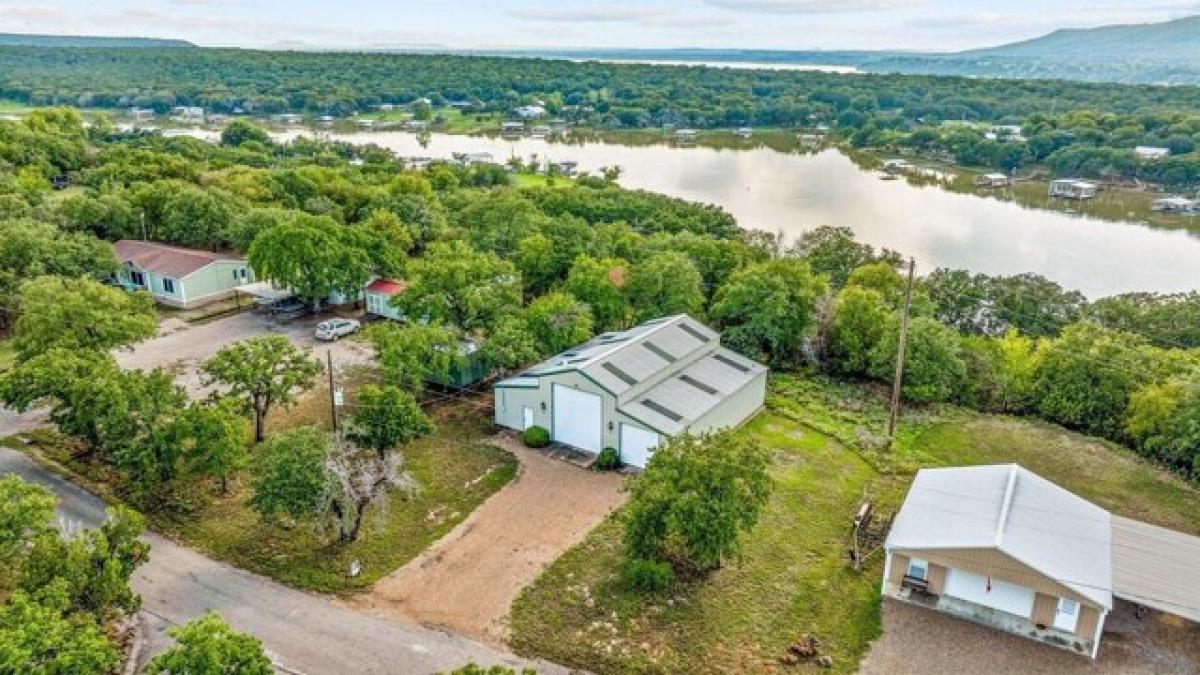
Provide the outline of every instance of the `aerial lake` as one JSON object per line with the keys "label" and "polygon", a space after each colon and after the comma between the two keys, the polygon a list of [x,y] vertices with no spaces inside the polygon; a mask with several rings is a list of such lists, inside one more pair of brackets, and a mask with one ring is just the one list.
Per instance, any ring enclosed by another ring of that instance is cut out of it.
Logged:
{"label": "aerial lake", "polygon": [[[497,163],[512,158],[578,162],[580,171],[596,172],[603,167],[621,167],[620,184],[720,206],[735,216],[742,227],[783,233],[789,241],[819,225],[849,226],[861,240],[913,256],[922,272],[938,267],[962,268],[993,275],[1036,272],[1094,298],[1129,291],[1173,292],[1200,289],[1200,237],[1182,229],[1158,229],[1141,223],[1112,221],[1043,208],[1034,208],[988,196],[954,192],[937,185],[917,185],[904,180],[883,181],[878,172],[865,170],[835,148],[811,153],[781,151],[765,147],[730,149],[662,144],[631,145],[604,141],[558,142],[537,138],[511,138],[379,131],[329,135],[338,140],[382,145],[406,157],[450,158],[456,153],[489,152]],[[283,138],[306,132],[288,132]]]}

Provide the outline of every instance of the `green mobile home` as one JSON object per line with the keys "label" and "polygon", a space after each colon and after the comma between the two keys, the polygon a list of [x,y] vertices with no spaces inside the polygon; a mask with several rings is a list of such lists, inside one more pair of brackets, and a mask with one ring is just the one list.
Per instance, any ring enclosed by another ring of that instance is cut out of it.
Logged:
{"label": "green mobile home", "polygon": [[232,296],[237,286],[254,282],[254,274],[244,259],[234,256],[172,246],[155,242],[131,240],[121,240],[114,243],[114,250],[122,265],[116,278],[124,286],[148,291],[162,304],[183,308],[193,308]]}

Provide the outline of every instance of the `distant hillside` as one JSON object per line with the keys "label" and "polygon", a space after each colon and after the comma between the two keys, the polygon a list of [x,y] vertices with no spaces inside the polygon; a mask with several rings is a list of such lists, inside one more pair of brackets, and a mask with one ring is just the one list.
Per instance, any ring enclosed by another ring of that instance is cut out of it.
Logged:
{"label": "distant hillside", "polygon": [[882,54],[864,66],[873,71],[988,77],[1060,79],[1146,84],[1200,85],[1200,15],[1154,24],[1105,26],[1091,29],[1063,29],[1035,39],[989,48],[949,54]]}
{"label": "distant hillside", "polygon": [[990,48],[957,53],[958,57],[972,58],[993,57],[1052,60],[1056,61],[1117,62],[1173,62],[1197,64],[1200,60],[1200,14],[1164,23],[1129,25],[1116,25],[1087,29],[1063,29],[1035,39]]}
{"label": "distant hillside", "polygon": [[131,37],[69,36],[0,33],[0,46],[76,47],[127,48],[195,48],[194,44],[185,40]]}

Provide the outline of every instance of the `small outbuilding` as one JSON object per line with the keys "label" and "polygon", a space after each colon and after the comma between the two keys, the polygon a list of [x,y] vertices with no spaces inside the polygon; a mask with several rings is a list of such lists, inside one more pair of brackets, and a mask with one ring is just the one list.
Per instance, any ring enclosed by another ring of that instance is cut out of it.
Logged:
{"label": "small outbuilding", "polygon": [[237,287],[254,281],[253,271],[243,258],[235,256],[173,246],[156,242],[133,240],[121,240],[114,243],[113,247],[121,266],[116,280],[127,288],[149,291],[162,304],[183,308],[197,307],[234,295]]}
{"label": "small outbuilding", "polygon": [[369,314],[397,321],[402,321],[404,316],[400,309],[392,305],[392,299],[405,291],[406,287],[404,281],[380,278],[369,283],[364,290],[364,295],[366,311]]}
{"label": "small outbuilding", "polygon": [[605,333],[580,346],[568,350],[495,386],[495,420],[499,425],[520,431],[534,425],[549,429],[552,440],[596,455],[607,446],[618,450],[623,464],[643,468],[663,439],[687,433],[699,433],[738,426],[763,407],[768,368],[721,346],[719,334],[685,314],[651,320],[629,330]]}

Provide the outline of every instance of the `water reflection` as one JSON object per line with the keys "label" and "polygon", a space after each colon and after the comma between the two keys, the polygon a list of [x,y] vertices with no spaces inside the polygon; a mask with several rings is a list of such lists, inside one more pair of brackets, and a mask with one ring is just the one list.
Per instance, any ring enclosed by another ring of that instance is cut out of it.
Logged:
{"label": "water reflection", "polygon": [[883,181],[875,172],[864,170],[836,149],[828,149],[809,154],[742,145],[742,149],[663,145],[661,133],[636,145],[599,140],[560,143],[544,139],[433,134],[420,143],[415,135],[401,132],[374,132],[336,135],[332,137],[356,143],[375,143],[404,155],[450,158],[453,153],[488,152],[500,163],[514,156],[527,159],[535,153],[541,161],[576,160],[581,171],[598,172],[602,167],[621,166],[621,185],[719,205],[734,215],[743,227],[784,232],[789,239],[821,224],[849,226],[864,241],[915,256],[923,271],[939,266],[963,268],[990,274],[1039,273],[1094,297],[1129,291],[1173,292],[1200,288],[1200,240],[1186,232],[1154,229],[1136,223],[1114,222],[1072,214],[1024,207],[1013,202],[948,191],[934,185],[920,186],[904,181]]}

